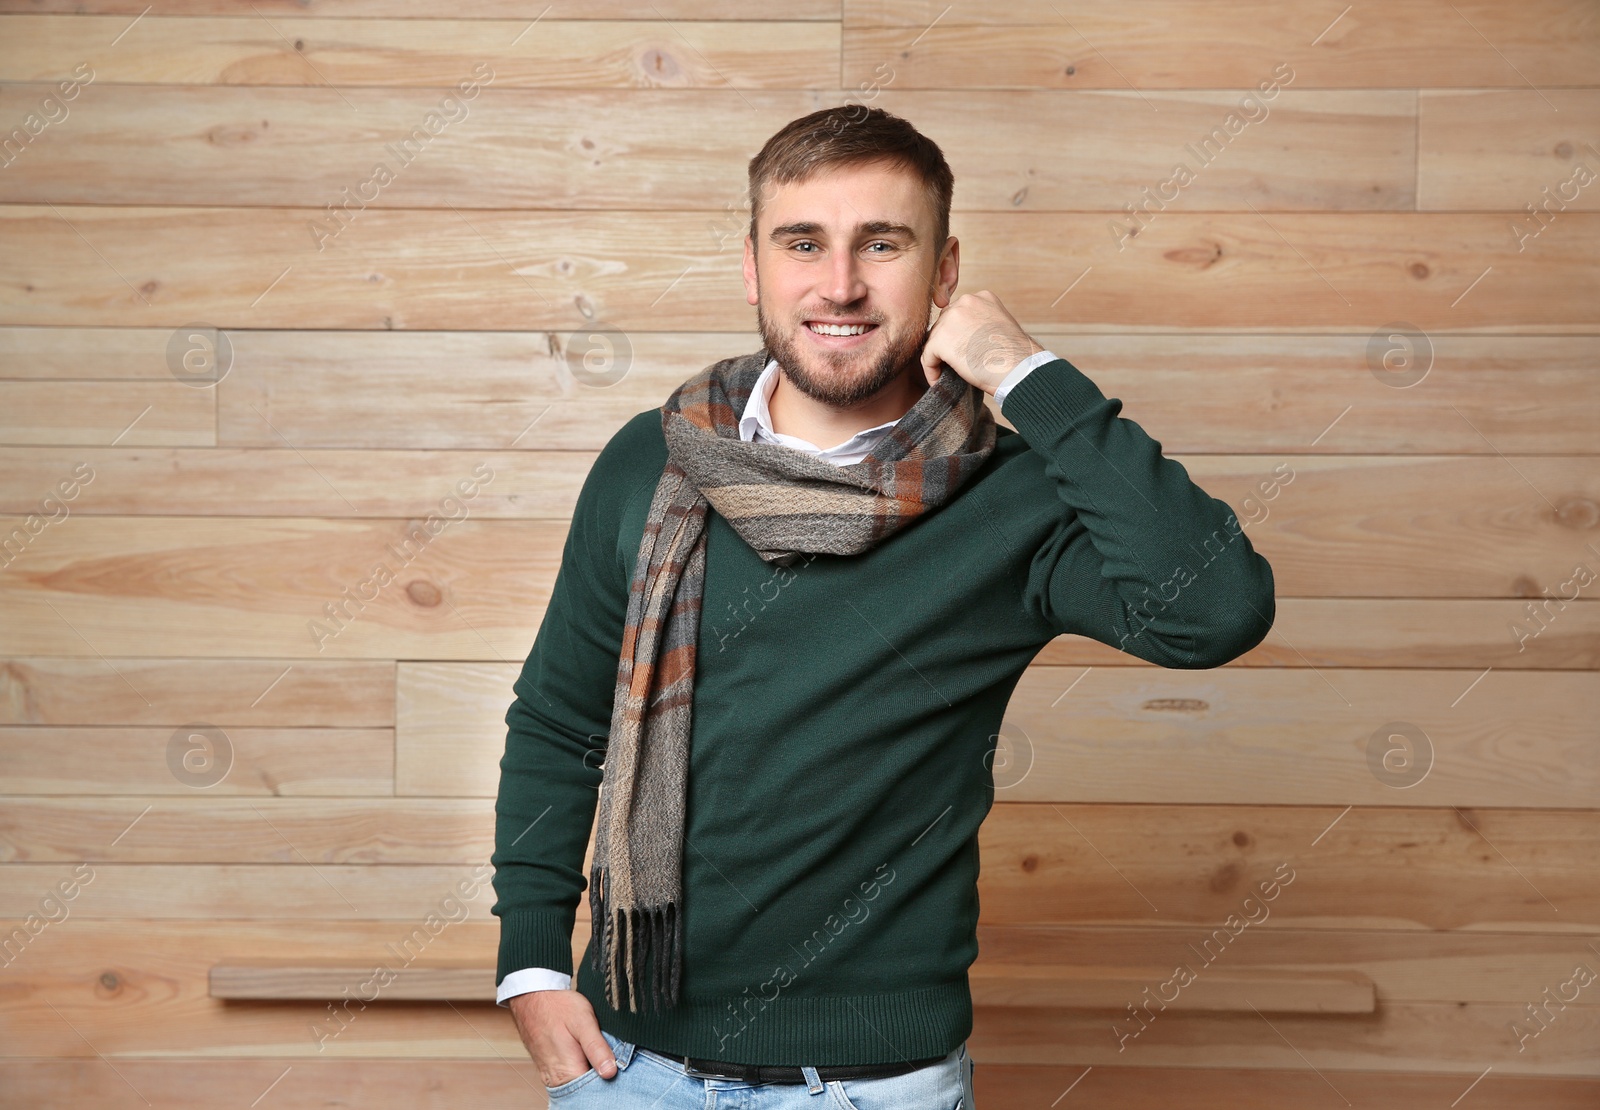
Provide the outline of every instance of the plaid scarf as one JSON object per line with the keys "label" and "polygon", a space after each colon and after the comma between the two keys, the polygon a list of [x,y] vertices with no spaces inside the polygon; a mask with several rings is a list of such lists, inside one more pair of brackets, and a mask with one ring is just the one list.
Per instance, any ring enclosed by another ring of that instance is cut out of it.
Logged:
{"label": "plaid scarf", "polygon": [[697,640],[703,596],[706,510],[713,506],[763,560],[788,566],[802,553],[860,554],[952,496],[989,456],[997,439],[995,423],[979,392],[948,367],[861,462],[841,467],[784,445],[741,441],[737,424],[770,354],[764,350],[715,363],[683,383],[661,408],[668,457],[648,511],[629,594],[601,792],[590,887],[593,967],[604,970],[606,997],[613,1008],[636,1011],[647,959],[654,1008],[677,1004],[681,977],[682,856]]}

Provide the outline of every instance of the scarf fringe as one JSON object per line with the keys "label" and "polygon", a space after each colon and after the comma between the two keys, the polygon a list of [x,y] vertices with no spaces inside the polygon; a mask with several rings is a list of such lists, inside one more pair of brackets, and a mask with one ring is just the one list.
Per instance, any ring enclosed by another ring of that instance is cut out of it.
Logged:
{"label": "scarf fringe", "polygon": [[643,970],[649,965],[648,1003],[655,1012],[676,1006],[680,998],[682,955],[682,932],[678,905],[672,901],[657,906],[637,908],[614,906],[601,864],[592,866],[590,891],[591,921],[605,924],[591,936],[591,966],[603,973],[605,997],[614,1010],[623,1010],[625,994],[628,1012],[640,1011],[638,993]]}

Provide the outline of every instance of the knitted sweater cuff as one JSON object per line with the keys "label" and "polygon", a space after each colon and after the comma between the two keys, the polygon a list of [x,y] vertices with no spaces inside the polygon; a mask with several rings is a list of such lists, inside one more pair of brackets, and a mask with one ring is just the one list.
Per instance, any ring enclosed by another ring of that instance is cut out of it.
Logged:
{"label": "knitted sweater cuff", "polygon": [[572,938],[576,912],[524,911],[512,910],[502,914],[496,986],[511,972],[534,967],[546,968],[571,975],[573,971]]}
{"label": "knitted sweater cuff", "polygon": [[[1100,388],[1089,378],[1065,359],[1059,358],[1035,368],[1007,394],[1002,405],[1002,412],[1032,445],[1040,431],[1060,436],[1068,433],[1083,415],[1107,400]],[[1034,438],[1027,436],[1030,431],[1036,432]]]}

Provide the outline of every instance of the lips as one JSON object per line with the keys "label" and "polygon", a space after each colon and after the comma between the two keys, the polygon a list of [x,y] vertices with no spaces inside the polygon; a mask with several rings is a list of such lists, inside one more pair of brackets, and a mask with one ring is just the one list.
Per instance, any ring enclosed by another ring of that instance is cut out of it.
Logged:
{"label": "lips", "polygon": [[840,336],[814,331],[810,323],[838,323],[830,320],[818,321],[806,320],[803,327],[813,343],[831,350],[845,349],[864,342],[877,331],[878,326],[868,321],[850,321],[851,325],[866,325],[866,331],[856,334],[844,334]]}

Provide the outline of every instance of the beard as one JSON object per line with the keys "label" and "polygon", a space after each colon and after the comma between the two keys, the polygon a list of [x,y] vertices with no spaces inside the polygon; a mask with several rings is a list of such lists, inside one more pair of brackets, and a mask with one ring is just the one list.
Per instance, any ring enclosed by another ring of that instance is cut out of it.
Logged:
{"label": "beard", "polygon": [[[874,334],[885,337],[874,357],[868,350],[830,351],[808,347],[803,351],[797,332],[806,326],[800,321],[792,331],[775,325],[766,315],[759,301],[757,305],[758,328],[769,354],[776,359],[786,379],[809,398],[836,408],[851,408],[871,398],[911,367],[918,365],[927,338],[931,304],[920,321],[910,321],[905,328],[892,331],[880,320]],[[852,314],[844,309],[826,310],[818,315],[844,316]]]}

